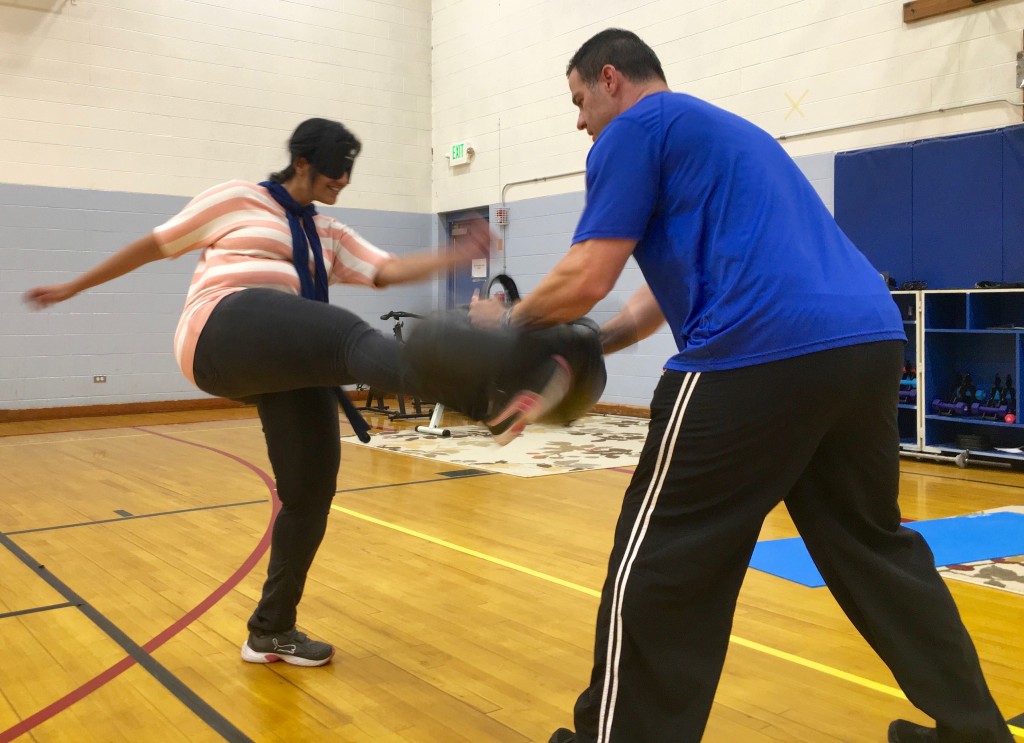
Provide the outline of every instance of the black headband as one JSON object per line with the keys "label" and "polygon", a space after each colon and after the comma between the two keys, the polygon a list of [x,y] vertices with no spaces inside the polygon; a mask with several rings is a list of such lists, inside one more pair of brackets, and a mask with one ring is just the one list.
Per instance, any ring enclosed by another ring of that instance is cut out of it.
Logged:
{"label": "black headband", "polygon": [[307,156],[307,160],[320,173],[329,178],[335,179],[351,172],[356,158],[361,148],[359,142],[348,132],[341,133],[337,131],[325,131],[314,151]]}

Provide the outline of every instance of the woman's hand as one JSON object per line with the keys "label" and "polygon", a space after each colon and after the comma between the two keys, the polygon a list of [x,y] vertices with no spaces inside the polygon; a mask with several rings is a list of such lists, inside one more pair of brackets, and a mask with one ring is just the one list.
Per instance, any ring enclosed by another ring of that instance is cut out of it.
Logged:
{"label": "woman's hand", "polygon": [[23,300],[35,309],[42,309],[66,300],[80,292],[74,286],[72,281],[64,284],[34,287],[23,294]]}
{"label": "woman's hand", "polygon": [[465,229],[465,233],[452,238],[452,252],[460,262],[467,262],[474,259],[487,258],[490,254],[492,245],[497,238],[490,229],[487,221],[479,217],[475,217],[470,220],[459,222]]}

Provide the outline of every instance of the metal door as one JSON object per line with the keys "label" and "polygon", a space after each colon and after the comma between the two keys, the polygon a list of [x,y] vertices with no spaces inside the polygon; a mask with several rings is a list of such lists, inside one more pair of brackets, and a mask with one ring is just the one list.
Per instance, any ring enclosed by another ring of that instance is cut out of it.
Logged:
{"label": "metal door", "polygon": [[[468,305],[475,291],[483,292],[489,279],[489,262],[486,258],[475,261],[470,265],[462,265],[450,270],[447,278],[446,307],[450,309],[462,305]],[[477,218],[487,214],[487,209],[477,211],[452,213],[445,216],[446,233],[449,249],[453,239],[464,233],[466,229],[465,222],[471,218]]]}

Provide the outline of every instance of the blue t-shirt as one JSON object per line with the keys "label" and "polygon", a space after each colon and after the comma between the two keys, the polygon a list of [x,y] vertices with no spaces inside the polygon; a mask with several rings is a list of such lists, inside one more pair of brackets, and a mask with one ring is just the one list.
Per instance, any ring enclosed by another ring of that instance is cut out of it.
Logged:
{"label": "blue t-shirt", "polygon": [[587,158],[586,204],[572,242],[598,238],[637,239],[633,254],[667,320],[680,351],[665,366],[682,371],[706,371],[742,367],[838,347],[881,340],[906,340],[901,317],[881,276],[846,237],[799,168],[772,137],[746,120],[691,96],[666,92],[649,95],[611,121],[596,139]]}

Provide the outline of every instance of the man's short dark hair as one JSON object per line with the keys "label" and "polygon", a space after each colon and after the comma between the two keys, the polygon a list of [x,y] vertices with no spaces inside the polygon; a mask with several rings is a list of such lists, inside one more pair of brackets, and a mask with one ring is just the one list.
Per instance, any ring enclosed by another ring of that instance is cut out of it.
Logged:
{"label": "man's short dark hair", "polygon": [[654,51],[634,33],[626,30],[611,28],[598,33],[582,45],[569,62],[566,71],[567,76],[575,69],[581,81],[588,86],[597,82],[602,68],[606,65],[611,65],[626,77],[635,82],[644,82],[656,78],[667,83],[660,61]]}

